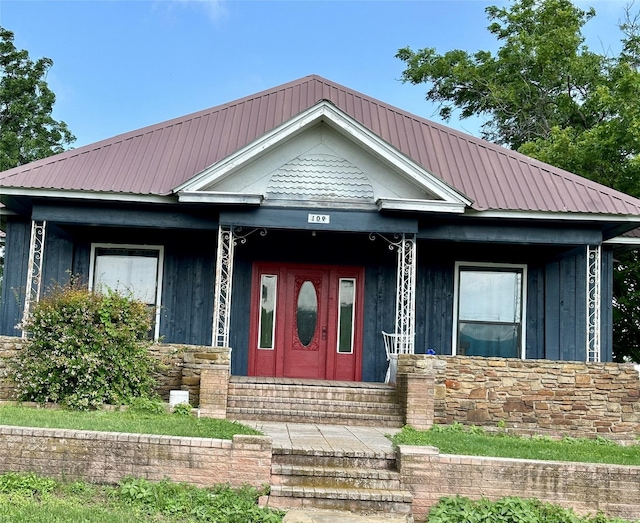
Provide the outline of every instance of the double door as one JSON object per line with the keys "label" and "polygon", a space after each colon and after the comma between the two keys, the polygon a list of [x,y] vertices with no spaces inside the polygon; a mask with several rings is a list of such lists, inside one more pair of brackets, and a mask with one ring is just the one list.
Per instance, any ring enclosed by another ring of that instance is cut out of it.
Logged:
{"label": "double door", "polygon": [[364,270],[358,267],[307,265],[282,265],[255,263],[253,269],[249,359],[249,375],[359,381],[361,377],[362,343],[362,311]]}

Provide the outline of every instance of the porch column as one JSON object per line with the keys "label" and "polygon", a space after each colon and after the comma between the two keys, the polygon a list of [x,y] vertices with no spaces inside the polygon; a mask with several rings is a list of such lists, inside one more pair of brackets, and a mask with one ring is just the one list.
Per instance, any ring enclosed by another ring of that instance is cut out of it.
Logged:
{"label": "porch column", "polygon": [[587,362],[601,362],[601,261],[602,257],[601,252],[601,245],[588,245],[586,248],[587,270],[587,356]]}
{"label": "porch column", "polygon": [[413,354],[415,350],[415,296],[416,274],[416,241],[415,234],[403,234],[397,246],[398,259],[396,297],[396,321],[395,330],[398,353],[406,353]]}
{"label": "porch column", "polygon": [[225,225],[219,225],[218,235],[216,269],[215,280],[215,290],[213,324],[212,335],[212,346],[219,347],[229,347],[229,328],[231,308],[232,283],[234,255],[234,249],[235,245],[232,227]]}
{"label": "porch column", "polygon": [[[42,268],[44,252],[46,228],[46,221],[38,221],[32,220],[28,264],[24,306],[22,322],[25,322],[28,318],[31,310],[32,304],[38,302],[41,294]],[[26,339],[27,333],[23,328],[22,337]]]}

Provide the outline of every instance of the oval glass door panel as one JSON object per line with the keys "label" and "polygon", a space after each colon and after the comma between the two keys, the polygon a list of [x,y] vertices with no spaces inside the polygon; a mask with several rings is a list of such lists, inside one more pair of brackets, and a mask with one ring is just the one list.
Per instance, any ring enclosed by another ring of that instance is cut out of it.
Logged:
{"label": "oval glass door panel", "polygon": [[307,280],[300,287],[297,303],[297,331],[298,337],[302,345],[306,347],[310,344],[313,339],[316,330],[318,315],[318,300],[315,287],[312,282]]}

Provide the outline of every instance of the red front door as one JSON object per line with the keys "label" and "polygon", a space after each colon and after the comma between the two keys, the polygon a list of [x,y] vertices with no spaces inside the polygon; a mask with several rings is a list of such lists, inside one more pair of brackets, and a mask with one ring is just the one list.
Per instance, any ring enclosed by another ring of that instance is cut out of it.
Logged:
{"label": "red front door", "polygon": [[255,264],[253,272],[251,319],[250,328],[249,375],[320,379],[349,380],[360,381],[361,372],[363,270],[359,268],[331,266]]}

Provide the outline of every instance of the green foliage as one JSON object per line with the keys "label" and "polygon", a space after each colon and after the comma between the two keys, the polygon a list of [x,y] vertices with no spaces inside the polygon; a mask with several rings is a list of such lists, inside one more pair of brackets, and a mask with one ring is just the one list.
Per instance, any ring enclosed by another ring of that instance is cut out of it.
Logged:
{"label": "green foliage", "polygon": [[129,401],[129,410],[134,413],[151,414],[163,414],[167,412],[164,404],[159,398],[152,398],[145,396],[135,397]]}
{"label": "green foliage", "polygon": [[31,472],[27,473],[19,473],[9,472],[0,476],[0,493],[15,493],[31,495],[41,495],[50,493],[56,487],[56,482],[49,478],[39,476]]}
{"label": "green foliage", "polygon": [[224,485],[209,489],[203,489],[183,484],[177,484],[166,480],[158,483],[153,483],[143,479],[127,478],[117,486],[94,485],[79,481],[70,483],[60,482],[33,474],[8,474],[0,475],[0,520],[15,523],[128,523],[132,521],[144,523],[158,522],[171,523],[279,523],[284,515],[280,512],[257,507],[257,497],[262,493],[250,487],[234,489]]}
{"label": "green foliage", "polygon": [[143,479],[129,478],[120,483],[118,495],[120,500],[142,508],[149,511],[157,512],[164,515],[194,517],[199,521],[222,523],[276,523],[281,521],[282,513],[258,507],[257,500],[261,493],[252,487],[246,487],[235,489],[225,485],[218,486],[211,490],[200,489],[184,484],[178,484],[167,481],[153,483]]}
{"label": "green foliage", "polygon": [[601,515],[580,517],[570,509],[565,509],[553,504],[547,503],[532,499],[524,499],[516,497],[507,497],[494,501],[484,499],[473,501],[464,497],[457,496],[442,498],[430,511],[427,519],[427,523],[458,523],[463,521],[467,523],[624,523],[622,519],[609,519]]}
{"label": "green foliage", "polygon": [[173,413],[174,415],[185,416],[190,416],[193,409],[193,408],[190,404],[184,403],[179,403],[173,407]]}
{"label": "green foliage", "polygon": [[[582,10],[569,0],[514,0],[506,7],[488,7],[489,31],[500,44],[497,52],[452,50],[440,55],[432,47],[415,51],[408,48],[400,49],[396,56],[405,62],[404,81],[416,84],[425,83],[429,85],[426,99],[440,103],[440,115],[447,120],[457,108],[461,118],[481,116],[487,119],[482,128],[482,137],[518,150],[525,154],[640,198],[640,18],[631,14],[628,7],[620,24],[622,49],[618,56],[609,56],[591,52],[584,43],[582,27],[596,15],[594,9]],[[640,362],[640,264],[636,253],[622,253],[614,275],[614,356],[617,361],[633,360]]]}
{"label": "green foliage", "polygon": [[0,27],[0,171],[4,170],[64,151],[64,146],[72,143],[75,139],[65,123],[54,120],[51,115],[55,101],[55,96],[46,83],[46,74],[53,64],[50,58],[40,58],[34,62],[30,59],[27,50],[17,50],[14,44],[14,34],[8,30]]}
{"label": "green foliage", "polygon": [[27,401],[54,402],[76,409],[94,408],[102,404],[121,404],[130,402],[134,398],[151,394],[154,384],[152,374],[155,364],[147,349],[151,343],[148,339],[150,320],[146,304],[110,290],[103,294],[90,292],[74,281],[66,286],[54,288],[34,306],[32,314],[23,326],[28,331],[29,336],[13,367],[19,398]]}

